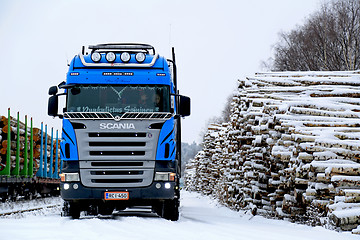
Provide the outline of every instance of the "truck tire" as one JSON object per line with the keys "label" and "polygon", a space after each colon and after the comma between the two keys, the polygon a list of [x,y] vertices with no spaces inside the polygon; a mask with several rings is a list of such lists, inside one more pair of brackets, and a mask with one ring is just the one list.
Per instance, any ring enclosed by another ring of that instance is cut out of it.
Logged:
{"label": "truck tire", "polygon": [[72,218],[73,219],[79,219],[80,217],[80,209],[79,204],[72,202],[65,201],[64,204],[63,209],[62,216],[68,216]]}
{"label": "truck tire", "polygon": [[70,212],[70,217],[73,219],[79,219],[80,217],[80,208],[79,204],[71,202],[70,205],[69,214]]}
{"label": "truck tire", "polygon": [[165,219],[172,221],[177,221],[179,218],[179,201],[178,199],[174,199],[172,200],[166,200],[163,205],[163,212],[162,217]]}

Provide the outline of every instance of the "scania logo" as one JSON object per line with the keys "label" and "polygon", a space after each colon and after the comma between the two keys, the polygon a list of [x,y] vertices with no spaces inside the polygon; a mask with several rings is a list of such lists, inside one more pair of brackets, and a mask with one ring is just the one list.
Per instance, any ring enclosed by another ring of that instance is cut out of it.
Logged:
{"label": "scania logo", "polygon": [[135,127],[133,123],[100,123],[100,129],[135,129]]}

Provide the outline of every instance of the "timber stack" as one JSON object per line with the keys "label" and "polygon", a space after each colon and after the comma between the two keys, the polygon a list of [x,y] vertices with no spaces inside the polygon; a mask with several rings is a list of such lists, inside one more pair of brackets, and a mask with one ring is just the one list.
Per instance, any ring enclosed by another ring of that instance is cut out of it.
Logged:
{"label": "timber stack", "polygon": [[283,73],[264,73],[239,81],[239,88],[232,101],[232,108],[229,122],[220,124],[210,124],[204,139],[204,147],[187,166],[185,182],[187,189],[214,196],[223,204],[236,210],[247,209],[253,213],[315,225],[321,225],[342,230],[352,230],[354,234],[360,231],[360,207],[360,97],[360,74],[356,72],[285,72]]}
{"label": "timber stack", "polygon": [[[53,162],[55,163],[56,155],[56,142],[54,139],[52,144],[51,141],[51,137],[43,132],[43,152],[41,149],[41,129],[37,128],[33,128],[33,132],[32,141],[33,139],[32,149],[30,148],[31,134],[31,128],[24,123],[20,121],[18,125],[18,121],[16,118],[10,117],[10,122],[7,117],[0,115],[0,171],[5,168],[7,160],[8,143],[11,145],[10,150],[11,172],[15,169],[16,160],[16,156],[18,155],[20,164],[20,172],[24,167],[24,158],[29,159],[32,151],[33,163],[33,172],[35,176],[39,169],[40,159],[40,155],[42,151],[43,153],[43,158],[48,157],[47,166],[49,172],[50,168],[50,156],[54,157],[53,158]],[[60,154],[57,152],[58,166],[60,169]],[[8,126],[10,123],[10,141],[8,141]],[[47,141],[47,148],[45,151],[45,138]],[[53,171],[54,173],[55,164],[53,164]],[[19,131],[19,135],[18,134],[18,126],[19,126]],[[58,140],[58,144],[60,144],[60,140]],[[17,141],[18,137],[19,136],[19,141]],[[53,151],[53,154],[50,152]],[[25,128],[27,131],[26,133]]]}

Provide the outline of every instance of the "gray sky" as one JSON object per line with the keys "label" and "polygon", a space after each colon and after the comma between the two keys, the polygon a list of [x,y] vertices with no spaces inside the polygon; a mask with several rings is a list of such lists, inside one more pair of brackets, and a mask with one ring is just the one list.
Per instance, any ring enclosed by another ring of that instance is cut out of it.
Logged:
{"label": "gray sky", "polygon": [[190,143],[194,141],[200,142],[201,138],[200,134],[209,118],[220,115],[227,98],[236,88],[237,80],[261,70],[261,61],[271,57],[271,47],[278,39],[279,31],[289,31],[295,26],[303,23],[304,19],[320,7],[321,0],[222,0],[212,1],[178,0],[174,1],[166,0],[104,0],[100,1],[90,0],[39,1],[15,0],[0,0],[0,75],[0,115],[6,115],[9,106],[14,117],[19,110],[21,119],[26,114],[34,118],[34,125],[39,126],[42,121],[57,129],[61,129],[61,120],[47,117],[48,88],[65,80],[67,65],[75,54],[79,53],[82,45],[113,42],[137,42],[152,44],[160,54],[170,59],[171,46],[175,47],[177,59],[179,88],[180,92],[192,98],[192,115],[183,121],[183,141]]}

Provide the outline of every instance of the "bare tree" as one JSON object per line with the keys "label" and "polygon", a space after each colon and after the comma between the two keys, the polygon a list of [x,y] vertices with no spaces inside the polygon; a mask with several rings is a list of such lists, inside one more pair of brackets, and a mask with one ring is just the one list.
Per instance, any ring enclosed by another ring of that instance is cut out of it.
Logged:
{"label": "bare tree", "polygon": [[272,69],[276,71],[319,71],[326,70],[330,71],[343,70],[355,70],[360,68],[360,50],[359,46],[360,36],[360,0],[333,0],[333,1],[323,4],[320,10],[316,12],[308,18],[304,25],[296,27],[297,28],[287,33],[283,32],[279,34],[280,39],[274,48],[275,52],[273,62],[270,64]]}
{"label": "bare tree", "polygon": [[231,105],[233,98],[235,94],[234,92],[229,95],[228,96],[226,100],[226,102],[224,108],[222,112],[221,121],[224,122],[228,122],[230,121],[230,117],[232,105]]}

